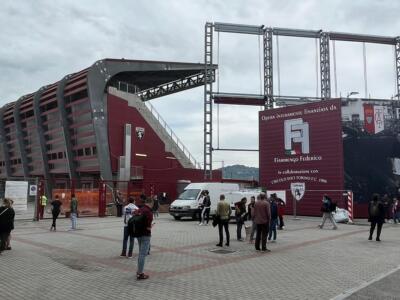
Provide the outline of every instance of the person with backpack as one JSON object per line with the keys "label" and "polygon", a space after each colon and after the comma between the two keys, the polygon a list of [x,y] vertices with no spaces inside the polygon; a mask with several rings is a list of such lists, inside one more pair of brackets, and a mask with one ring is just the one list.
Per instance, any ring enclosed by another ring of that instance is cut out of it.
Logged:
{"label": "person with backpack", "polygon": [[0,207],[0,254],[5,250],[9,250],[12,248],[8,249],[7,247],[8,239],[12,230],[14,229],[14,224],[15,212],[13,208],[12,207],[12,200],[7,198],[6,197],[3,201],[3,206]]}
{"label": "person with backpack", "polygon": [[235,216],[237,228],[237,240],[240,241],[244,241],[241,236],[242,230],[243,225],[247,215],[246,210],[246,206],[247,198],[245,197],[244,196],[241,200],[241,201],[235,203]]}
{"label": "person with backpack", "polygon": [[203,207],[201,215],[200,224],[201,225],[208,225],[209,221],[209,217],[210,213],[211,202],[208,189],[204,191]]}
{"label": "person with backpack", "polygon": [[331,198],[326,194],[324,194],[322,201],[322,205],[321,210],[323,214],[322,221],[323,222],[319,225],[317,226],[321,229],[322,229],[324,225],[326,220],[328,219],[332,222],[333,226],[334,231],[335,230],[337,229],[337,225],[335,219],[334,221],[333,213],[336,209],[336,205],[332,202]]}
{"label": "person with backpack", "polygon": [[377,230],[376,241],[381,241],[380,239],[383,223],[385,223],[385,209],[384,205],[381,200],[380,202],[379,196],[378,194],[374,194],[371,202],[370,200],[368,208],[369,216],[368,220],[371,224],[370,229],[370,234],[368,240],[372,240],[373,235],[375,228],[377,226]]}
{"label": "person with backpack", "polygon": [[[122,211],[123,217],[124,226],[123,233],[123,240],[122,251],[120,256],[123,257],[132,258],[132,254],[134,245],[134,239],[133,235],[130,235],[128,231],[128,222],[132,216],[133,214],[138,208],[134,203],[134,198],[129,196],[128,200],[128,204],[124,207]],[[127,250],[128,237],[129,239],[129,245],[128,256],[126,252]]]}
{"label": "person with backpack", "polygon": [[137,238],[139,249],[138,261],[137,270],[136,276],[137,280],[144,280],[150,277],[142,271],[144,271],[145,259],[149,252],[151,236],[151,231],[153,219],[152,211],[150,207],[146,205],[146,197],[143,193],[139,198],[136,199],[136,205],[138,209],[134,211],[133,215],[128,222],[128,230],[129,234]]}
{"label": "person with backpack", "polygon": [[57,195],[55,195],[55,201],[54,199],[51,203],[52,209],[52,213],[53,221],[50,230],[51,232],[54,228],[54,231],[56,231],[56,221],[61,211],[62,202],[59,200],[59,196]]}
{"label": "person with backpack", "polygon": [[271,217],[271,221],[269,231],[268,239],[270,242],[273,234],[273,242],[277,241],[276,240],[277,233],[278,213],[277,197],[276,193],[275,193],[271,195],[270,203]]}

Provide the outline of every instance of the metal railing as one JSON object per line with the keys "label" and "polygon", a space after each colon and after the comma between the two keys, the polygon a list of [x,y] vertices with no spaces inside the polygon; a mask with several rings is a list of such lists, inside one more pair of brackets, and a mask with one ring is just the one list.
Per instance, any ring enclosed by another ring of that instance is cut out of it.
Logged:
{"label": "metal railing", "polygon": [[[201,165],[194,157],[184,145],[172,129],[161,116],[155,108],[149,101],[145,101],[144,103],[149,110],[156,119],[160,125],[164,128],[167,133],[172,140],[184,154],[188,159],[195,167],[197,169],[201,169]],[[122,91],[129,93],[135,94],[139,93],[139,89],[135,85],[123,82],[117,81],[112,86]]]}

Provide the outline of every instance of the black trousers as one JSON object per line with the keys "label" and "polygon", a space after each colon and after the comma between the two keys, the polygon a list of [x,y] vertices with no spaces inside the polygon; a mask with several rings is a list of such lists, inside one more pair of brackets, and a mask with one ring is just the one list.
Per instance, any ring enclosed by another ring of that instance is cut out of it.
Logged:
{"label": "black trousers", "polygon": [[1,232],[0,235],[0,252],[4,251],[6,249],[8,237],[11,234],[8,232]]}
{"label": "black trousers", "polygon": [[242,218],[240,216],[236,216],[237,232],[237,239],[239,240],[241,239],[241,235],[243,224]]}
{"label": "black trousers", "polygon": [[265,224],[257,224],[257,228],[255,244],[255,248],[256,250],[260,250],[260,242],[261,244],[261,249],[265,250],[266,249],[267,239],[267,235],[269,232],[269,224],[267,223]]}
{"label": "black trousers", "polygon": [[282,229],[284,225],[283,216],[279,216],[279,228]]}
{"label": "black trousers", "polygon": [[371,239],[374,232],[376,226],[377,224],[377,233],[376,238],[380,238],[382,228],[383,224],[384,223],[380,222],[372,221],[371,224],[370,231],[370,235]]}
{"label": "black trousers", "polygon": [[229,227],[229,220],[221,220],[219,224],[218,223],[219,237],[219,242],[222,246],[223,240],[223,227],[225,230],[226,240],[226,244],[229,245],[230,239],[230,235],[228,225]]}
{"label": "black trousers", "polygon": [[53,220],[52,224],[51,228],[52,227],[56,228],[56,221],[60,213],[60,211],[53,211],[52,214]]}

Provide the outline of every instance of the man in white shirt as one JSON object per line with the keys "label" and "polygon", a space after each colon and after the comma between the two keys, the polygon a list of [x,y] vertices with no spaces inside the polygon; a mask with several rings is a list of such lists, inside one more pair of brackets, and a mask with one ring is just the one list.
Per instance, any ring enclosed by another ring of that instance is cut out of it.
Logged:
{"label": "man in white shirt", "polygon": [[[134,237],[129,235],[128,230],[128,222],[129,220],[132,216],[135,210],[139,209],[138,208],[133,202],[134,202],[134,198],[130,196],[128,200],[129,204],[124,207],[122,211],[123,215],[124,228],[123,233],[123,246],[122,251],[120,257],[125,257],[132,258],[132,255],[134,243]],[[128,237],[129,239],[129,247],[128,256],[126,252],[127,248]]]}

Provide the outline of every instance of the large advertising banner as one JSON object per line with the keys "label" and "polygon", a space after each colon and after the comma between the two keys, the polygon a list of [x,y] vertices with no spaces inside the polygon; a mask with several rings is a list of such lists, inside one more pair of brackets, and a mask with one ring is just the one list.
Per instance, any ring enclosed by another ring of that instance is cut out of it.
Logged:
{"label": "large advertising banner", "polygon": [[259,115],[260,184],[268,190],[286,190],[287,205],[290,213],[292,208],[293,201],[296,202],[297,214],[319,215],[322,202],[322,198],[325,193],[340,204],[343,199],[343,156],[341,110],[341,100],[329,100],[262,111]]}

